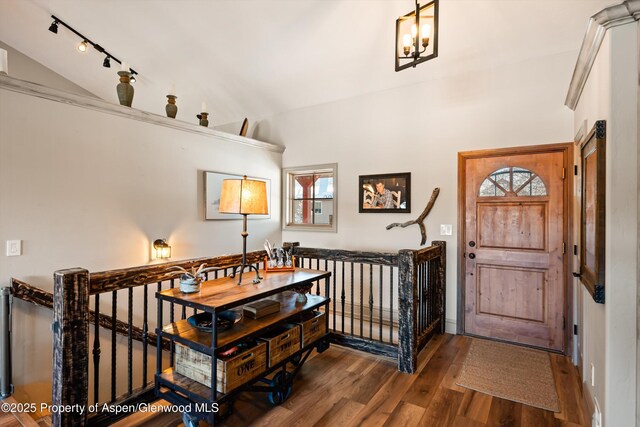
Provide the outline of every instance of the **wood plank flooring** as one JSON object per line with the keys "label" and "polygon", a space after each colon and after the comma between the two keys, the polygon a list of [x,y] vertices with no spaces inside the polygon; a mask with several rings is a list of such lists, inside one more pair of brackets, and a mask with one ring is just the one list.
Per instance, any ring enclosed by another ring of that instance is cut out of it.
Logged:
{"label": "wood plank flooring", "polygon": [[[527,427],[558,426],[572,427],[589,425],[582,403],[579,377],[576,369],[565,356],[551,354],[551,362],[562,411],[555,413],[494,397],[454,385],[472,338],[445,334],[434,338],[420,354],[417,375],[400,374],[394,361],[334,346],[324,353],[313,357],[304,365],[296,379],[292,396],[279,407],[270,407],[264,394],[243,393],[236,402],[234,414],[221,424],[227,427],[250,426],[335,426],[443,426],[466,427],[497,426],[522,426]],[[181,425],[178,414],[165,414],[159,418],[134,420],[129,418],[125,420],[127,426],[172,426]]]}
{"label": "wood plank flooring", "polygon": [[[0,427],[39,427],[39,425],[28,413],[24,412],[10,412],[0,409]],[[8,404],[15,407],[18,403],[12,395],[0,401],[3,404]]]}

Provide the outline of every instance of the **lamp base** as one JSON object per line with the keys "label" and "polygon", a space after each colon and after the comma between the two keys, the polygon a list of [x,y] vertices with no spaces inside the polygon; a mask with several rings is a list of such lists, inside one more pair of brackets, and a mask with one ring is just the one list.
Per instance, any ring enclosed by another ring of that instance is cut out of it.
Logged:
{"label": "lamp base", "polygon": [[253,279],[252,283],[255,284],[260,283],[262,278],[259,274],[259,270],[256,266],[251,264],[247,264],[243,262],[243,264],[235,269],[234,270],[230,277],[235,278],[237,274],[239,274],[238,283],[236,284],[241,285],[244,270],[248,268],[250,273],[254,269],[256,273],[256,278]]}

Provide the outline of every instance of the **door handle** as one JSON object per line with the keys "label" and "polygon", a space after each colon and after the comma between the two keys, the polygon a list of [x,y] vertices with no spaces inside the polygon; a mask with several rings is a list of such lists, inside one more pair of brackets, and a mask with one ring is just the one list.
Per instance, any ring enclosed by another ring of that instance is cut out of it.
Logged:
{"label": "door handle", "polygon": [[470,247],[475,247],[476,244],[475,241],[470,241],[469,244]]}
{"label": "door handle", "polygon": [[476,255],[474,253],[470,253],[469,256],[470,259],[475,259]]}

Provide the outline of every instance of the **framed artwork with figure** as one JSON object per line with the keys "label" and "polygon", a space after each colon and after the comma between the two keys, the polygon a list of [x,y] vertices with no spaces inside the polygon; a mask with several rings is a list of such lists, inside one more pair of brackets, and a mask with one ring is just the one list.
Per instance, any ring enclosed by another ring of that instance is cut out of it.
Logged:
{"label": "framed artwork with figure", "polygon": [[399,173],[368,175],[363,175],[359,176],[359,213],[411,213],[411,175],[408,171],[404,173]]}

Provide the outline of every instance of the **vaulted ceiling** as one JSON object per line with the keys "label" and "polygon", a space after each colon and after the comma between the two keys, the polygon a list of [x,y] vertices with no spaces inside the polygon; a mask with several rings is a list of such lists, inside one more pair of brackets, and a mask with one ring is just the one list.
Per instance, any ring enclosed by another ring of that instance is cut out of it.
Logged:
{"label": "vaulted ceiling", "polygon": [[[88,37],[131,65],[139,73],[133,107],[163,115],[168,89],[175,84],[178,99],[178,119],[194,122],[202,101],[207,101],[214,126],[248,118],[257,120],[282,112],[447,76],[555,54],[578,51],[589,16],[611,4],[613,0],[441,0],[439,57],[416,68],[395,73],[393,57],[396,18],[414,8],[413,0],[1,0],[0,5],[0,40],[20,51],[103,99],[116,102],[117,63],[110,69],[101,67],[104,56],[92,49],[81,55],[75,48],[79,38],[61,27],[57,35],[47,31],[54,14]],[[572,72],[568,69],[567,86]]]}

